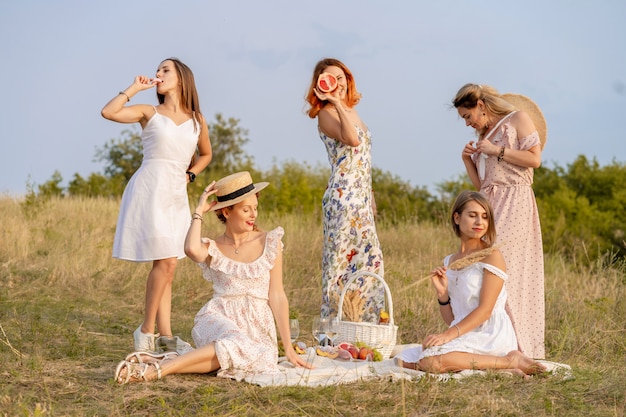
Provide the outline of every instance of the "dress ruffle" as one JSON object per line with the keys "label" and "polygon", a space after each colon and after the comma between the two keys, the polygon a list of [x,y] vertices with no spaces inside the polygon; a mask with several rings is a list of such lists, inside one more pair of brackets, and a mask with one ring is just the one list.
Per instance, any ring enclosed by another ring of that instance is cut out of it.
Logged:
{"label": "dress ruffle", "polygon": [[210,244],[208,250],[210,266],[205,262],[198,263],[202,271],[203,276],[207,281],[212,281],[209,271],[210,269],[221,272],[227,275],[244,276],[257,276],[260,270],[271,270],[273,266],[278,253],[278,244],[282,245],[282,238],[284,235],[284,228],[278,227],[266,233],[266,241],[263,254],[255,261],[248,263],[243,263],[232,259],[224,255],[217,246],[214,240],[209,238],[202,238],[203,242]]}

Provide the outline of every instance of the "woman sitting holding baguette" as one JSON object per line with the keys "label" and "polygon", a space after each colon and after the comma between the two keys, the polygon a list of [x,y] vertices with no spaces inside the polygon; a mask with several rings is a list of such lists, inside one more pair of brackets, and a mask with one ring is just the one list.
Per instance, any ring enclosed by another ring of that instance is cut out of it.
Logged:
{"label": "woman sitting holding baguette", "polygon": [[505,310],[506,292],[504,284],[507,279],[506,266],[501,252],[492,246],[496,235],[494,216],[488,200],[478,192],[464,191],[457,198],[452,208],[451,221],[454,232],[460,239],[459,251],[444,258],[444,265],[436,268],[431,273],[431,279],[437,295],[440,313],[448,328],[442,333],[428,335],[420,346],[405,350],[395,357],[397,365],[432,373],[441,373],[465,370],[505,370],[524,377],[546,371],[545,367],[517,350],[517,341],[511,321]]}

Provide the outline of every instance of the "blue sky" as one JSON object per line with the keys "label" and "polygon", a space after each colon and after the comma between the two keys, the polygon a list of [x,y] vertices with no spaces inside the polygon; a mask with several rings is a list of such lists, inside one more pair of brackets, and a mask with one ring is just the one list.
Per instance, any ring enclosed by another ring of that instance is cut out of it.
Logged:
{"label": "blue sky", "polygon": [[[0,194],[23,195],[28,181],[42,185],[58,169],[66,185],[76,172],[85,177],[103,167],[93,161],[96,149],[131,126],[109,122],[100,116],[100,108],[139,74],[153,75],[161,59],[176,55],[194,70],[204,115],[212,122],[216,113],[239,119],[241,126],[249,130],[250,143],[245,148],[262,170],[287,160],[327,165],[324,147],[317,134],[316,123],[304,114],[304,96],[315,62],[326,56],[342,59],[352,70],[363,98],[358,108],[373,134],[373,165],[419,186],[427,186],[433,192],[436,184],[464,173],[460,155],[464,144],[474,136],[448,104],[460,86],[468,82],[494,85],[499,91],[525,94],[540,104],[548,123],[548,141],[542,158],[547,166],[565,166],[582,153],[602,164],[626,161],[626,141],[622,135],[626,111],[626,5],[623,0],[531,0],[517,3],[494,0],[393,1],[349,0],[307,2],[292,0],[177,1],[111,0],[105,2],[13,0],[0,3],[0,22],[3,92],[0,129]],[[134,96],[133,102],[156,103],[153,91]]]}

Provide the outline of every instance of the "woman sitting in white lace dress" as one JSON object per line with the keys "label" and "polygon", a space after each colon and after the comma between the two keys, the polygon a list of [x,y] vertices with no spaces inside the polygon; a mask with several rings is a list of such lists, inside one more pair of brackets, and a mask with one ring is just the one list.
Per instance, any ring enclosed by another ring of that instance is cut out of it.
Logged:
{"label": "woman sitting in white lace dress", "polygon": [[545,367],[517,350],[517,342],[511,321],[505,310],[506,295],[505,282],[507,278],[505,262],[501,252],[492,246],[496,233],[493,213],[487,199],[478,192],[464,191],[457,198],[453,206],[450,219],[455,233],[460,239],[459,251],[444,258],[444,265],[433,269],[431,279],[437,295],[440,313],[448,328],[442,333],[428,335],[420,346],[404,350],[395,357],[396,363],[405,367],[433,373],[441,373],[465,370],[505,370],[521,376],[531,375],[545,371]]}
{"label": "woman sitting in white lace dress", "polygon": [[[197,348],[180,356],[175,352],[160,354],[133,352],[116,367],[115,380],[120,383],[155,380],[170,374],[218,372],[218,376],[242,380],[249,375],[279,373],[276,326],[280,335],[287,359],[296,366],[311,368],[309,364],[295,352],[290,342],[289,307],[283,285],[282,270],[282,243],[283,229],[279,227],[267,232],[259,230],[256,226],[258,200],[257,193],[269,183],[253,183],[248,172],[241,172],[226,177],[206,187],[193,214],[185,243],[185,253],[201,267],[205,279],[213,282],[213,298],[197,313],[192,334]],[[214,239],[201,238],[202,215],[209,211],[215,211],[219,220],[225,225],[224,232]],[[207,198],[215,193],[217,201],[207,203]]]}

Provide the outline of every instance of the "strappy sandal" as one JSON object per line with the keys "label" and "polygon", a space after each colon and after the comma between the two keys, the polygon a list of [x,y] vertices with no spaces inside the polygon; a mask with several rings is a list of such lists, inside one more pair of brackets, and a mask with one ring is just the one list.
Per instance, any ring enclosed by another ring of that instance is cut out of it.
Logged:
{"label": "strappy sandal", "polygon": [[[133,363],[147,363],[160,362],[167,359],[173,359],[178,356],[179,356],[177,352],[167,352],[159,353],[151,352],[138,351],[130,353],[126,356],[125,361]],[[146,360],[141,357],[145,357],[146,356],[154,360]]]}
{"label": "strappy sandal", "polygon": [[[119,384],[126,384],[130,382],[147,382],[146,374],[151,365],[154,367],[157,375],[156,380],[160,380],[162,376],[161,367],[158,362],[146,363],[129,362],[124,360],[117,365],[115,375],[115,381]],[[122,378],[121,373],[125,369],[127,374]]]}

